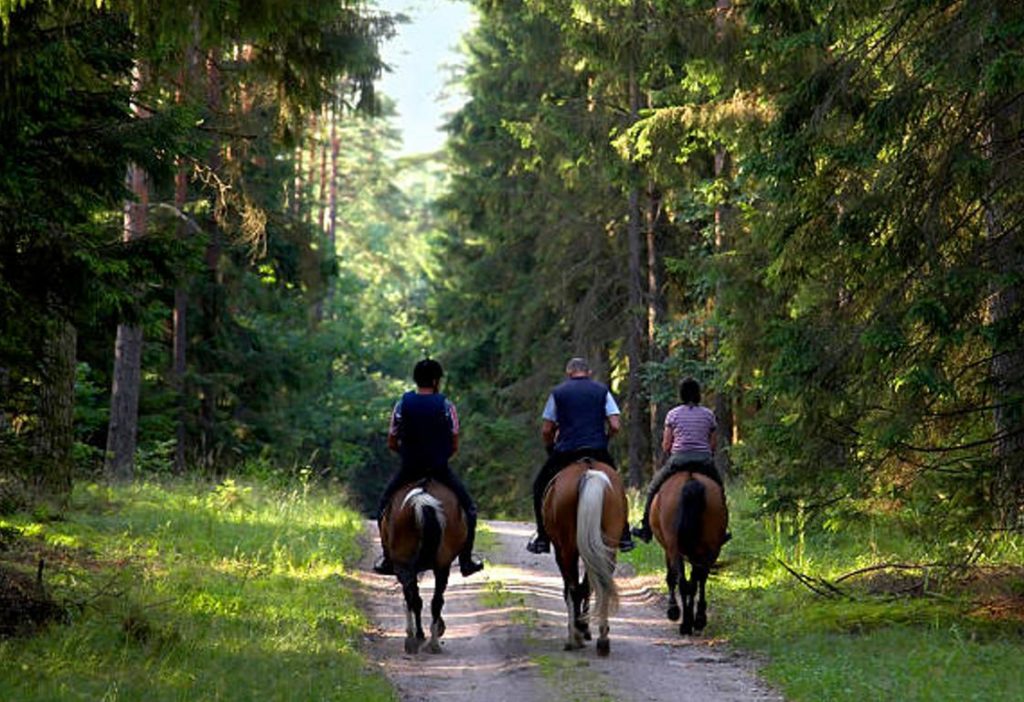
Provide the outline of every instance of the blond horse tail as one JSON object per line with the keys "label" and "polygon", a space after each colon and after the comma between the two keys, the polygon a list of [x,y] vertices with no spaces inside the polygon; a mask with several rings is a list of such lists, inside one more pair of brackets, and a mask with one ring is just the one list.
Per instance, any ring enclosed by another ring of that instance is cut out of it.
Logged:
{"label": "blond horse tail", "polygon": [[603,472],[596,470],[587,470],[580,480],[577,514],[577,547],[586,569],[589,580],[597,596],[599,605],[603,602],[610,611],[616,609],[618,602],[618,591],[613,577],[615,566],[614,556],[616,552],[606,544],[602,530],[602,520],[604,501],[606,492],[611,490],[611,481]]}

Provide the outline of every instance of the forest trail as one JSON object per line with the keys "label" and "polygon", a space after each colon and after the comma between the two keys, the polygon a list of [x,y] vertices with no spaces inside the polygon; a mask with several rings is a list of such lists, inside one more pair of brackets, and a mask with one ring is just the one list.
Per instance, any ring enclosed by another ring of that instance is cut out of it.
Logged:
{"label": "forest trail", "polygon": [[[783,699],[755,676],[755,662],[715,639],[679,637],[677,626],[665,618],[657,579],[617,575],[622,604],[610,623],[611,657],[599,660],[592,641],[581,651],[565,652],[566,620],[561,581],[552,555],[534,556],[523,549],[533,527],[521,522],[487,521],[479,552],[488,564],[483,572],[465,580],[454,571],[446,595],[444,614],[447,625],[442,654],[406,655],[403,650],[405,619],[401,591],[394,578],[377,576],[369,568],[380,546],[375,523],[367,522],[368,548],[358,576],[376,632],[370,637],[367,653],[395,685],[401,700],[431,702],[437,700],[481,700],[489,702],[530,702],[548,700],[705,701],[730,702]],[[430,574],[421,580],[426,628],[433,583]],[[708,614],[714,616],[714,600]]]}

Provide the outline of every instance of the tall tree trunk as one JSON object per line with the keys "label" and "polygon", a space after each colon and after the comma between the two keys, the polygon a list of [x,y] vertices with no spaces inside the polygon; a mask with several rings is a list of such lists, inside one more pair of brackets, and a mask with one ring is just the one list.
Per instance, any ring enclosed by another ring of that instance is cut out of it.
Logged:
{"label": "tall tree trunk", "polygon": [[[208,279],[202,307],[205,320],[206,339],[212,342],[218,337],[222,308],[220,270],[220,260],[222,249],[220,226],[216,218],[211,222],[208,242],[205,253],[206,272]],[[216,423],[216,409],[218,388],[208,376],[203,379],[203,386],[200,401],[200,424],[201,458],[207,468],[213,467]],[[221,77],[218,63],[219,49],[213,48],[208,51],[206,59],[206,99],[208,112],[215,117],[221,108]],[[207,165],[214,173],[222,167],[221,142],[214,141],[211,145],[207,157]]]}
{"label": "tall tree trunk", "polygon": [[[328,145],[326,142],[323,126],[321,124],[321,130],[317,137],[317,143],[320,144],[321,150],[318,207],[319,205],[318,226],[318,231],[322,233],[326,231],[325,225],[327,212],[327,189],[328,191],[327,174]],[[332,119],[330,114],[324,114],[328,119]]]}
{"label": "tall tree trunk", "polygon": [[[122,322],[117,326],[109,421],[104,468],[107,478],[114,481],[129,481],[133,478],[137,435],[143,337],[142,326],[137,322],[127,324]],[[147,227],[147,214],[149,194],[148,176],[141,167],[133,164],[128,167],[126,182],[135,199],[125,204],[123,240],[127,242],[145,235]],[[134,70],[132,91],[135,96],[141,93],[146,78],[145,68],[137,64]],[[137,119],[149,118],[149,113],[134,102],[132,109]]]}
{"label": "tall tree trunk", "polygon": [[[718,366],[718,379],[714,410],[718,421],[717,448],[715,459],[716,467],[723,479],[731,474],[731,448],[733,436],[733,405],[731,395],[727,388],[719,357],[719,352],[721,341],[721,327],[715,327],[712,352]],[[720,257],[729,250],[730,244],[728,238],[731,222],[731,208],[728,203],[722,202],[716,205],[714,217],[715,227],[715,252]],[[731,177],[731,157],[726,148],[720,144],[716,148],[714,163],[714,175],[717,181]],[[727,19],[732,5],[731,0],[717,0],[715,20],[716,34],[719,41],[724,40]],[[720,276],[715,293],[715,314],[721,316],[724,285]]]}
{"label": "tall tree trunk", "polygon": [[41,496],[62,506],[66,504],[72,488],[73,465],[72,452],[74,440],[74,398],[77,331],[56,304],[50,304],[51,320],[42,346],[41,361],[41,383],[39,391],[39,421],[34,449],[38,473],[35,477],[34,486]]}
{"label": "tall tree trunk", "polygon": [[[639,487],[643,481],[643,449],[648,420],[645,415],[640,371],[643,360],[643,321],[644,309],[641,267],[641,215],[638,175],[631,164],[631,180],[628,197],[627,228],[628,262],[627,357],[628,361],[627,398],[628,484]],[[640,97],[634,61],[632,57],[628,75],[629,86],[630,124],[635,123],[639,119]]]}
{"label": "tall tree trunk", "polygon": [[[180,475],[186,473],[187,415],[187,389],[186,384],[187,362],[187,335],[188,281],[184,276],[176,281],[174,292],[174,305],[172,313],[172,386],[176,395],[176,406],[174,472]],[[185,65],[181,73],[181,85],[176,95],[176,103],[184,102],[187,89],[195,80],[197,73],[198,48],[192,44],[185,53]],[[180,162],[175,177],[174,200],[179,216],[183,216],[188,190],[188,178],[186,166]],[[177,226],[177,238],[184,241],[188,236],[188,223],[182,219]],[[193,36],[198,39],[198,20],[194,18],[192,25]]]}
{"label": "tall tree trunk", "polygon": [[[652,181],[648,186],[648,207],[646,227],[647,277],[647,354],[651,362],[662,362],[664,358],[664,350],[658,343],[656,337],[657,328],[662,323],[665,313],[665,304],[662,289],[662,272],[658,255],[659,247],[659,235],[662,225],[662,206],[661,193]],[[649,403],[649,441],[652,467],[660,466],[664,460],[661,444],[664,420],[668,410],[666,403],[656,402],[652,392]]]}
{"label": "tall tree trunk", "polygon": [[986,226],[994,263],[992,291],[988,301],[988,321],[993,332],[993,357],[989,371],[994,394],[993,415],[995,474],[992,492],[1000,523],[1007,528],[1024,529],[1024,348],[1018,331],[1024,298],[1020,277],[1024,267],[1024,242],[1020,234],[1021,218],[1020,173],[1024,140],[1021,135],[1021,112],[1017,102],[1003,95],[1005,104],[997,106],[987,137],[988,158],[992,161],[992,176],[986,212]]}

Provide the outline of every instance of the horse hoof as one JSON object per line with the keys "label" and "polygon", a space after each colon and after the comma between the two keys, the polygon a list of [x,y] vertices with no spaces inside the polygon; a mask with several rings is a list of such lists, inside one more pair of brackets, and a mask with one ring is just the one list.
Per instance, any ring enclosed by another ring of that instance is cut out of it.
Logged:
{"label": "horse hoof", "polygon": [[694,629],[699,632],[705,628],[707,623],[706,616],[699,613],[695,618],[694,625]]}
{"label": "horse hoof", "polygon": [[587,630],[583,630],[583,639],[586,641],[591,641],[592,639],[592,635],[588,628]]}
{"label": "horse hoof", "polygon": [[602,657],[608,656],[610,653],[610,639],[600,639],[597,641],[596,648],[597,654]]}
{"label": "horse hoof", "polygon": [[404,647],[405,653],[410,655],[414,655],[418,652],[420,645],[421,641],[414,637],[407,637],[404,643]]}
{"label": "horse hoof", "polygon": [[688,636],[692,635],[693,631],[692,625],[685,624],[681,624],[679,628],[680,635],[684,636]]}
{"label": "horse hoof", "polygon": [[679,606],[675,605],[671,605],[667,610],[667,618],[671,621],[678,621],[681,615],[681,610]]}
{"label": "horse hoof", "polygon": [[434,654],[439,654],[442,652],[442,648],[439,642],[432,640],[427,644],[427,652]]}

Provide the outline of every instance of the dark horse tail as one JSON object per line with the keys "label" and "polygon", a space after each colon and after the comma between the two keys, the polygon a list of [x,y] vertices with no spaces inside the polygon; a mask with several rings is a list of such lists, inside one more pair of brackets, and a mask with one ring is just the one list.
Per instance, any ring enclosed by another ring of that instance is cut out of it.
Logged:
{"label": "dark horse tail", "polygon": [[698,480],[692,478],[683,485],[677,528],[678,542],[685,553],[693,553],[700,541],[704,511],[706,506],[706,493],[704,485]]}
{"label": "dark horse tail", "polygon": [[417,572],[434,568],[437,553],[442,541],[445,524],[445,514],[441,502],[421,488],[415,488],[406,496],[405,503],[410,503],[414,511],[416,525],[420,533],[419,543],[415,559]]}

